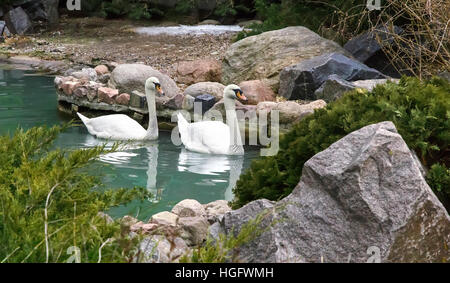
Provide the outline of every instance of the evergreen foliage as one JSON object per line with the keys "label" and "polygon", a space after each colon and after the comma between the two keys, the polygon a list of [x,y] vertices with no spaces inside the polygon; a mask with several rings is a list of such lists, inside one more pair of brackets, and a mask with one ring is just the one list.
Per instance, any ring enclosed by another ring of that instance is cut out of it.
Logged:
{"label": "evergreen foliage", "polygon": [[110,18],[114,18],[127,17],[131,19],[136,20],[150,19],[152,15],[147,3],[139,1],[112,0],[111,2],[102,2],[102,13],[104,17]]}
{"label": "evergreen foliage", "polygon": [[53,141],[57,138],[58,134],[70,125],[50,127],[41,127],[33,128],[27,131],[17,130],[12,136],[8,135],[0,136],[0,262],[66,262],[74,253],[74,247],[80,251],[78,258],[82,262],[127,262],[132,260],[135,255],[134,247],[138,239],[129,239],[127,233],[122,233],[119,222],[108,222],[99,213],[112,207],[126,203],[133,199],[149,197],[147,191],[142,188],[111,190],[104,190],[98,177],[88,173],[93,171],[93,161],[101,155],[117,150],[119,143],[107,151],[104,146],[68,151],[50,149]]}
{"label": "evergreen foliage", "polygon": [[131,0],[132,1],[122,0],[93,0],[91,1],[82,1],[82,8],[81,13],[85,15],[94,16],[99,16],[107,18],[128,18],[134,20],[147,20],[151,18],[155,15],[160,16],[162,12],[153,5],[151,5],[149,1]]}
{"label": "evergreen foliage", "polygon": [[330,104],[324,109],[317,110],[294,126],[292,130],[280,138],[280,151],[276,156],[266,157],[253,161],[249,169],[240,177],[234,190],[235,198],[233,202],[233,208],[238,208],[253,200],[264,198],[271,200],[278,200],[288,195],[299,181],[304,163],[317,153],[324,150],[332,144],[346,135],[365,126],[384,121],[392,121],[403,138],[411,149],[415,151],[425,167],[431,169],[428,175],[428,180],[431,187],[444,204],[449,209],[449,197],[450,189],[449,182],[450,150],[449,146],[450,138],[450,83],[444,79],[436,78],[426,81],[421,81],[415,78],[403,77],[398,84],[390,82],[384,85],[378,85],[372,92],[363,91],[359,89],[349,92],[340,99]]}

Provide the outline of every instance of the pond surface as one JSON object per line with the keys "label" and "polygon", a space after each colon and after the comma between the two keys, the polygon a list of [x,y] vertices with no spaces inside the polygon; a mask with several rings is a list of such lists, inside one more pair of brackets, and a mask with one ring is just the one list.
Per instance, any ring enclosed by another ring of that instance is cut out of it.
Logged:
{"label": "pond surface", "polygon": [[[133,215],[142,220],[146,220],[155,213],[166,210],[170,210],[178,202],[187,198],[195,199],[202,203],[206,203],[220,199],[232,200],[232,189],[244,168],[248,167],[251,160],[259,155],[259,151],[247,148],[245,156],[226,156],[201,154],[187,151],[181,146],[172,145],[169,132],[160,132],[159,141],[143,142],[127,145],[126,149],[118,152],[102,156],[97,163],[99,171],[95,173],[101,177],[106,187],[115,188],[140,186],[148,189],[155,195],[153,199],[142,202],[133,202],[125,206],[114,208],[109,212],[113,217],[120,217],[126,215]],[[19,127],[27,128],[44,125],[51,126],[72,120],[57,110],[56,93],[53,84],[53,77],[40,76],[28,71],[4,69],[0,65],[0,134],[12,133]],[[110,145],[113,143],[95,138],[88,133],[84,126],[70,128],[55,141],[55,146],[67,149],[87,148],[106,143]]]}
{"label": "pond surface", "polygon": [[175,36],[178,35],[203,35],[207,34],[212,35],[218,35],[229,32],[234,33],[240,32],[244,29],[237,25],[199,25],[195,26],[179,25],[180,26],[158,27],[144,27],[136,28],[135,31],[140,34],[151,35],[159,35],[163,34]]}

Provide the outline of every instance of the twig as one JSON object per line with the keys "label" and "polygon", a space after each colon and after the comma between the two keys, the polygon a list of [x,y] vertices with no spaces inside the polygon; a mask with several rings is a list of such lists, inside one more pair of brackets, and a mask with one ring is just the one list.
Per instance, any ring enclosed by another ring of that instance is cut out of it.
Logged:
{"label": "twig", "polygon": [[47,196],[44,212],[45,217],[44,228],[45,237],[46,251],[46,263],[48,263],[49,257],[49,251],[48,232],[48,205],[50,198],[51,195],[56,188],[57,187],[59,186],[59,183],[56,183],[51,189],[48,195]]}
{"label": "twig", "polygon": [[0,262],[1,263],[3,263],[7,261],[9,257],[13,255],[16,251],[20,249],[20,247],[18,247],[6,257]]}
{"label": "twig", "polygon": [[98,263],[101,263],[102,255],[102,249],[107,243],[111,241],[111,242],[115,240],[111,238],[108,239],[104,242],[102,244],[99,249],[99,256]]}

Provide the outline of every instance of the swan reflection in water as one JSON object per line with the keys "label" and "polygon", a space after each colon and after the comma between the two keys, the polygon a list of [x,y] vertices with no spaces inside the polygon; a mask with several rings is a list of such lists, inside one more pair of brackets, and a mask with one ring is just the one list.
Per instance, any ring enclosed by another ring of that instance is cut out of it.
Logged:
{"label": "swan reflection in water", "polygon": [[[151,193],[151,197],[148,200],[153,203],[158,203],[162,197],[162,188],[157,188],[157,176],[158,154],[159,154],[157,141],[133,141],[122,145],[119,151],[114,152],[102,155],[99,158],[100,161],[106,163],[119,167],[140,171],[146,169],[147,176],[146,189]],[[116,142],[112,141],[98,139],[90,135],[86,135],[86,138],[83,144],[86,148],[104,145],[106,149],[111,149]],[[143,152],[142,148],[146,150],[148,163],[144,164],[137,162],[133,162],[132,159],[139,156],[141,154],[135,151]]]}
{"label": "swan reflection in water", "polygon": [[[99,157],[99,161],[114,165],[114,167],[129,169],[127,176],[133,178],[127,183],[122,183],[122,186],[126,187],[137,178],[141,178],[143,171],[147,173],[145,187],[153,196],[148,200],[154,204],[161,202],[163,197],[163,192],[166,191],[165,201],[176,202],[181,201],[179,192],[175,191],[180,189],[179,185],[173,185],[170,180],[184,178],[187,183],[187,187],[205,186],[212,187],[219,189],[223,183],[228,182],[222,196],[217,196],[214,198],[222,198],[226,200],[233,200],[233,194],[232,190],[240,176],[244,162],[244,156],[222,155],[211,155],[193,152],[180,148],[177,161],[172,158],[173,151],[160,151],[161,147],[164,149],[168,146],[164,141],[157,141],[133,142],[123,145],[119,151],[103,155]],[[90,135],[86,135],[82,142],[82,147],[87,148],[105,144],[107,149],[114,145],[114,141],[98,139]],[[185,191],[182,198],[189,198],[198,199],[198,191],[193,195]],[[193,175],[190,177],[177,177],[176,172],[187,172]],[[158,174],[160,181],[158,186],[157,178]],[[158,161],[160,167],[158,172]],[[178,163],[174,167],[173,163]]]}
{"label": "swan reflection in water", "polygon": [[[229,178],[227,187],[224,194],[224,199],[229,201],[233,199],[233,194],[232,190],[240,176],[243,167],[244,157],[236,155],[211,155],[189,151],[183,148],[182,147],[178,161],[178,171],[186,171],[197,174],[213,176],[222,173],[229,172]],[[214,180],[210,178],[201,180],[203,183],[198,182],[197,184],[202,185],[208,184],[209,185],[215,185],[214,181],[221,182],[221,180]]]}
{"label": "swan reflection in water", "polygon": [[158,203],[162,198],[162,193],[163,189],[161,188],[157,188],[157,174],[158,156],[159,152],[158,149],[158,145],[156,142],[155,144],[149,145],[147,146],[148,158],[147,182],[147,190],[152,193],[151,199],[149,199],[150,201],[154,203]]}

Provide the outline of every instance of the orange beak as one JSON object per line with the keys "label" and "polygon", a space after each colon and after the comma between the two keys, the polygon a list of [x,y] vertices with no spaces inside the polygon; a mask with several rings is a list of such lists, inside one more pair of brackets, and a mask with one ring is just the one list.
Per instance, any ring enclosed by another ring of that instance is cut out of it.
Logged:
{"label": "orange beak", "polygon": [[157,88],[156,89],[161,96],[164,96],[165,95],[161,87],[159,85],[155,87]]}
{"label": "orange beak", "polygon": [[239,90],[236,94],[239,99],[243,101],[247,101],[248,100],[244,94],[240,91]]}

